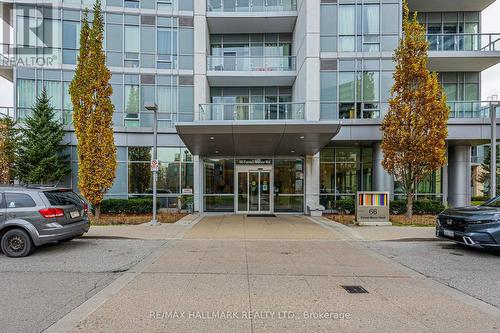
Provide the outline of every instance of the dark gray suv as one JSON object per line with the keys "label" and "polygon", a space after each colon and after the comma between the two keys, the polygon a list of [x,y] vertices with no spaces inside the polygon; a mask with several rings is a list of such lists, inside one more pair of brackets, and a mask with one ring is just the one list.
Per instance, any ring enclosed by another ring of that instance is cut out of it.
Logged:
{"label": "dark gray suv", "polygon": [[23,257],[29,255],[37,246],[56,241],[64,242],[83,235],[89,230],[90,224],[88,216],[88,205],[75,193],[69,189],[46,187],[0,187],[0,243],[2,252],[9,257]]}

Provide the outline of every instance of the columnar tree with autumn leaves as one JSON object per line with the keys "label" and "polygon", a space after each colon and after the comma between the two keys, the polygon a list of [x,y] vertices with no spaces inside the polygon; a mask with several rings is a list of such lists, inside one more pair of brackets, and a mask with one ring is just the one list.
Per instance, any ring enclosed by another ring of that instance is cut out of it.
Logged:
{"label": "columnar tree with autumn leaves", "polygon": [[11,184],[14,180],[15,169],[16,153],[19,141],[18,129],[16,129],[16,124],[9,116],[0,116],[0,184]]}
{"label": "columnar tree with autumn leaves", "polygon": [[404,1],[403,36],[395,53],[394,58],[396,65],[394,76],[395,81],[391,91],[392,97],[389,101],[389,110],[383,121],[381,128],[383,132],[382,147],[384,155],[382,165],[388,173],[394,176],[396,180],[400,182],[407,199],[407,217],[411,218],[415,191],[421,181],[445,164],[445,158],[447,131],[447,124],[449,109],[446,103],[446,99],[436,73],[430,73],[427,68],[428,60],[428,44],[425,34],[425,27],[418,23],[416,16],[410,17],[407,1]]}
{"label": "columnar tree with autumn leaves", "polygon": [[94,206],[96,219],[100,219],[100,205],[105,195],[114,182],[117,164],[116,157],[116,147],[114,141],[112,122],[114,107],[111,100],[112,88],[110,82],[111,74],[105,63],[106,59],[103,47],[103,38],[104,26],[100,0],[97,0],[93,9],[94,17],[91,27],[88,20],[88,10],[84,14],[80,36],[80,49],[76,72],[69,89],[73,106],[73,123],[78,141],[78,188],[85,198]]}

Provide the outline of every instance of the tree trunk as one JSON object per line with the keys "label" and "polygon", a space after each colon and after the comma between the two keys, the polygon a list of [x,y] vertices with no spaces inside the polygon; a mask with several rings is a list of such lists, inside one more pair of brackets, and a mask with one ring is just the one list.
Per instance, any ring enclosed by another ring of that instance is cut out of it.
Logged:
{"label": "tree trunk", "polygon": [[411,219],[412,218],[413,208],[413,195],[411,194],[407,194],[407,206],[406,213],[405,215],[407,219]]}
{"label": "tree trunk", "polygon": [[94,204],[95,218],[97,221],[100,220],[101,215],[100,204],[96,204],[95,206]]}

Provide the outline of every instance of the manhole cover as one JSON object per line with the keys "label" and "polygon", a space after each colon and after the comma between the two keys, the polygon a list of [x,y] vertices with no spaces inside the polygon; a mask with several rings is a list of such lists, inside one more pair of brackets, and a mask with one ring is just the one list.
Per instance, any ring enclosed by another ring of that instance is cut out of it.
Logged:
{"label": "manhole cover", "polygon": [[349,293],[368,293],[368,291],[361,286],[343,286],[345,285],[341,286],[343,288]]}

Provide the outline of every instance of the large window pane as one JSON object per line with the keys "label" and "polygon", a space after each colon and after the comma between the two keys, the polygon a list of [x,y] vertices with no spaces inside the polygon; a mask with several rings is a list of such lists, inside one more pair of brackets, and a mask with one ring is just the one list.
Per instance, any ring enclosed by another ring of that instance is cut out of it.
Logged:
{"label": "large window pane", "polygon": [[18,107],[31,108],[35,103],[35,99],[37,94],[36,89],[35,80],[31,80],[19,79],[17,84],[18,102]]}
{"label": "large window pane", "polygon": [[[363,8],[363,29],[365,34],[378,34],[379,32],[379,6],[377,5],[364,5]],[[396,20],[397,16],[391,19]]]}
{"label": "large window pane", "polygon": [[223,159],[219,160],[205,160],[204,165],[204,182],[205,186],[204,191],[205,194],[234,194],[234,160],[230,159]]}
{"label": "large window pane", "polygon": [[336,192],[343,194],[352,194],[358,192],[358,182],[359,164],[355,163],[336,163]]}
{"label": "large window pane", "polygon": [[158,192],[168,194],[180,194],[180,174],[179,176],[180,162],[161,162],[158,173]]}
{"label": "large window pane", "polygon": [[140,51],[139,26],[125,26],[125,52],[134,53],[139,53]]}
{"label": "large window pane", "polygon": [[303,160],[275,160],[274,165],[274,180],[275,194],[279,195],[286,194],[302,194],[304,191],[304,185],[303,181],[304,179]]}
{"label": "large window pane", "polygon": [[65,21],[63,23],[63,48],[73,49],[77,49],[79,46],[79,22]]}
{"label": "large window pane", "polygon": [[332,72],[322,71],[320,72],[321,88],[321,101],[337,101],[337,72]]}
{"label": "large window pane", "polygon": [[321,29],[321,34],[336,34],[337,32],[337,5],[321,5],[321,15],[320,19]]}
{"label": "large window pane", "polygon": [[353,72],[340,72],[339,75],[339,100],[342,101],[354,101],[355,99],[355,73]]}
{"label": "large window pane", "polygon": [[123,52],[123,29],[122,25],[108,24],[106,26],[106,47],[108,51],[114,51]]}
{"label": "large window pane", "polygon": [[175,113],[177,110],[177,87],[169,86],[157,86],[158,102],[158,111],[161,112]]}
{"label": "large window pane", "polygon": [[128,181],[129,185],[128,188],[130,194],[139,194],[152,193],[152,175],[150,167],[150,162],[135,162],[129,163],[128,172]]}
{"label": "large window pane", "polygon": [[363,75],[363,100],[366,101],[379,101],[379,72],[364,72]]}
{"label": "large window pane", "polygon": [[399,20],[400,15],[399,10],[399,4],[382,4],[382,33],[393,34],[398,34],[400,29]]}
{"label": "large window pane", "polygon": [[339,35],[355,35],[355,6],[351,5],[340,5],[339,8]]}
{"label": "large window pane", "polygon": [[51,105],[56,109],[61,109],[62,98],[61,94],[62,92],[61,88],[61,84],[60,82],[52,81],[45,81],[44,84],[47,94],[50,100]]}
{"label": "large window pane", "polygon": [[139,86],[137,85],[125,85],[125,112],[130,113],[135,113],[139,112]]}

